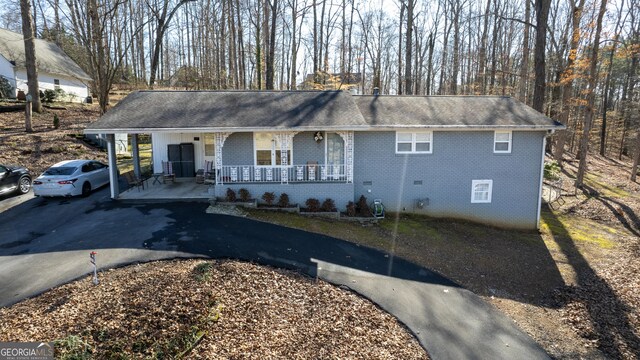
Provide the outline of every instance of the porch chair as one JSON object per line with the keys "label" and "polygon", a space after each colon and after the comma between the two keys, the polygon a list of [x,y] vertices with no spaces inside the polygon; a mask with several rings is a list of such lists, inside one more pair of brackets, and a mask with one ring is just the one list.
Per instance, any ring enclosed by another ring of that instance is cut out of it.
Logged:
{"label": "porch chair", "polygon": [[141,186],[144,191],[144,180],[136,176],[133,171],[128,171],[123,174],[122,174],[131,189],[134,186],[138,187],[137,188],[139,192]]}
{"label": "porch chair", "polygon": [[163,183],[166,183],[167,180],[171,181],[175,184],[175,174],[173,170],[173,166],[171,161],[162,161],[163,173]]}

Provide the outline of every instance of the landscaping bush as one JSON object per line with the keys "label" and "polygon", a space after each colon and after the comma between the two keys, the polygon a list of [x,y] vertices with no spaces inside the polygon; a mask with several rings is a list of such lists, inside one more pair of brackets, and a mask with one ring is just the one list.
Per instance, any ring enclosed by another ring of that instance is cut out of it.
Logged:
{"label": "landscaping bush", "polygon": [[236,195],[235,191],[230,188],[228,188],[226,192],[226,196],[225,198],[227,202],[235,202],[236,200]]}
{"label": "landscaping bush", "polygon": [[0,76],[0,98],[8,98],[12,96],[13,94],[13,88],[9,81],[9,80],[2,76]]}
{"label": "landscaping bush", "polygon": [[289,199],[288,194],[284,193],[282,193],[279,198],[278,202],[278,206],[283,207],[289,207],[290,203],[289,204]]}
{"label": "landscaping bush", "polygon": [[368,204],[367,201],[366,197],[362,194],[356,205],[356,212],[359,216],[368,217],[372,216],[372,213]]}
{"label": "landscaping bush", "polygon": [[331,198],[327,198],[322,204],[321,207],[322,211],[327,212],[335,212],[336,210],[335,204],[333,200]]}
{"label": "landscaping bush", "polygon": [[51,103],[52,102],[61,99],[65,96],[65,94],[64,90],[60,89],[53,90],[49,89],[48,89],[41,93],[41,98],[43,102]]}
{"label": "landscaping bush", "polygon": [[346,207],[347,213],[348,216],[353,217],[356,215],[356,207],[354,203],[355,202],[349,201]]}
{"label": "landscaping bush", "polygon": [[319,212],[320,208],[320,202],[318,199],[312,198],[308,198],[305,203],[307,208],[307,211],[312,212]]}
{"label": "landscaping bush", "polygon": [[265,192],[262,196],[262,200],[269,206],[271,206],[273,203],[275,199],[275,194],[272,192]]}
{"label": "landscaping bush", "polygon": [[238,194],[242,202],[248,202],[250,198],[251,198],[250,193],[247,189],[243,188],[241,188],[240,190],[239,188]]}
{"label": "landscaping bush", "polygon": [[59,129],[60,124],[60,120],[57,114],[54,114],[53,123],[53,125],[55,129]]}
{"label": "landscaping bush", "polygon": [[557,162],[558,161],[552,160],[554,161],[546,162],[544,165],[544,178],[550,180],[557,180],[561,177],[560,176],[561,169]]}

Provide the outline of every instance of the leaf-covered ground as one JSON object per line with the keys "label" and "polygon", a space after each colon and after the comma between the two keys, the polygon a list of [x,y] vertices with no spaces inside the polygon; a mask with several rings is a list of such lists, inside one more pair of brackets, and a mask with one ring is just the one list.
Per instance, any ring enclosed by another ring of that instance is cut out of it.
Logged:
{"label": "leaf-covered ground", "polygon": [[0,341],[56,341],[57,357],[102,359],[125,358],[264,359],[428,359],[427,354],[414,337],[393,317],[354,293],[293,272],[233,261],[182,260],[142,264],[99,273],[100,285],[94,286],[88,277],[52,290],[40,296],[0,310]]}

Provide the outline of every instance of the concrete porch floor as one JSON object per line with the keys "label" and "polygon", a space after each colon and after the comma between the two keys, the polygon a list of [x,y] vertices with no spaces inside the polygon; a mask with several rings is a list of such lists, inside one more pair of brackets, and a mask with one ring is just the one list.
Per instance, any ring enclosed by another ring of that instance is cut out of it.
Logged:
{"label": "concrete porch floor", "polygon": [[[178,200],[187,201],[206,201],[214,197],[213,192],[213,185],[197,184],[194,178],[177,178],[175,182],[170,182],[162,183],[162,180],[157,181],[152,177],[144,181],[144,189],[134,186],[124,191],[119,194],[119,200],[144,201]],[[212,195],[208,191],[211,186]]]}

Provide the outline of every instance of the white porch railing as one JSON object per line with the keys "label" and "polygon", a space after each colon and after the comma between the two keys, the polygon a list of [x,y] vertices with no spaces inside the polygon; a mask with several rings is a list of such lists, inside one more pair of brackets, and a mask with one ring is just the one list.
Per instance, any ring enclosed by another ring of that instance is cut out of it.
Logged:
{"label": "white porch railing", "polygon": [[216,174],[216,179],[218,184],[231,183],[276,183],[299,182],[347,182],[347,177],[345,171],[346,165],[321,165],[309,164],[307,165],[271,166],[237,165],[226,165],[221,167]]}

